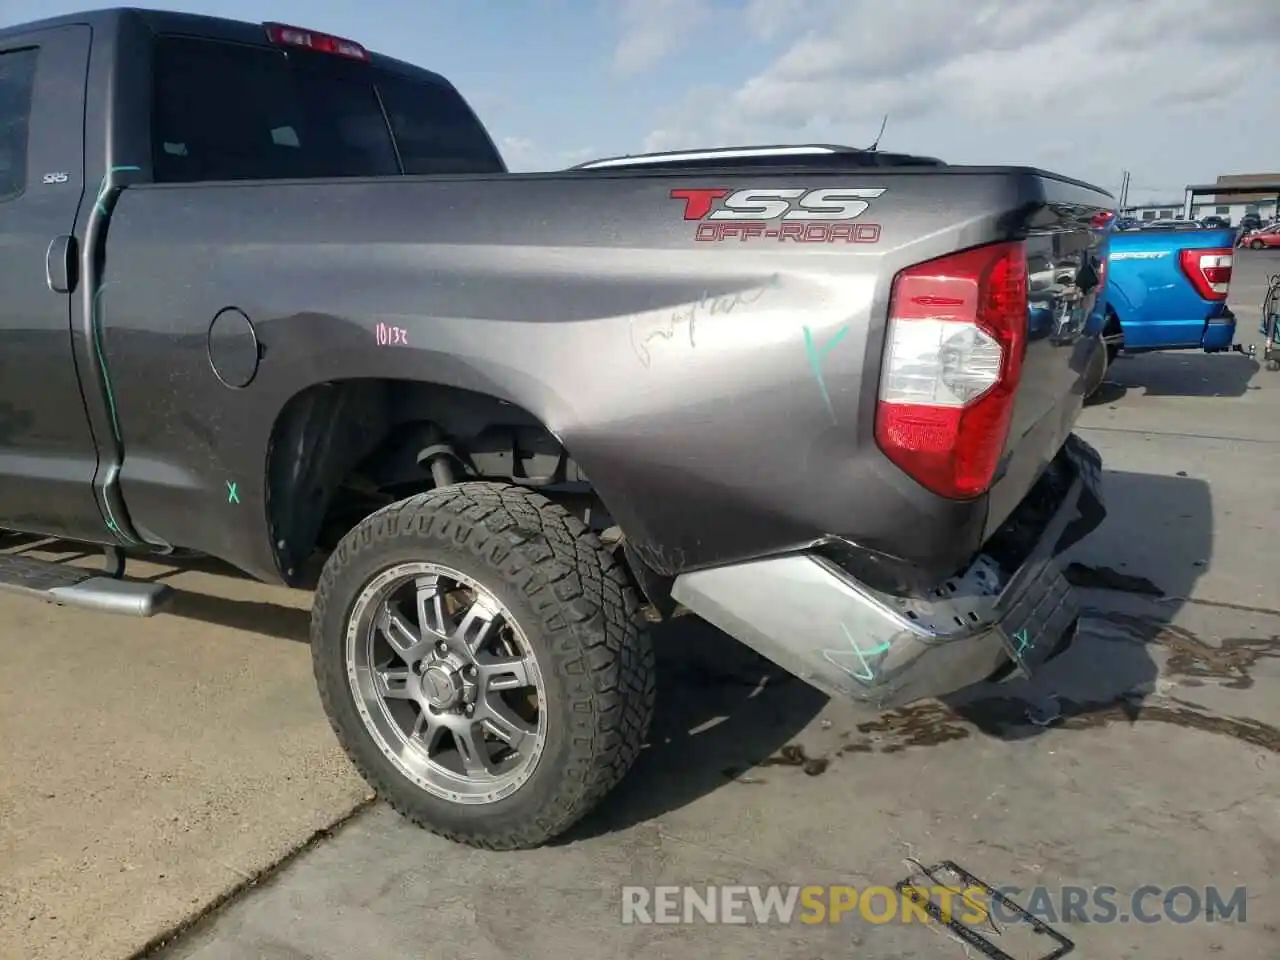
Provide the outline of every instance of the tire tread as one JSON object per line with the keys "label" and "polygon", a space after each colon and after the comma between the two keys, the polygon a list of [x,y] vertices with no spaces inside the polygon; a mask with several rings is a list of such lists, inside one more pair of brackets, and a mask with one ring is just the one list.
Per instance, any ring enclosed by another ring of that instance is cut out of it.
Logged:
{"label": "tire tread", "polygon": [[[351,762],[382,799],[413,823],[456,842],[490,850],[534,848],[564,832],[597,805],[625,776],[642,750],[652,717],[655,699],[654,655],[640,601],[620,560],[581,521],[545,497],[525,488],[493,482],[466,482],[416,495],[376,511],[345,536],[325,565],[316,591],[311,623],[314,672],[326,714]],[[567,766],[548,802],[524,823],[493,833],[478,823],[475,829],[450,828],[433,821],[417,787],[399,778],[388,779],[363,754],[376,748],[362,731],[344,731],[332,699],[334,689],[345,689],[342,659],[327,655],[326,631],[345,630],[345,611],[330,609],[342,600],[335,588],[341,574],[358,557],[408,537],[452,545],[484,562],[497,577],[526,597],[540,622],[520,626],[540,631],[553,661],[542,668],[557,670],[567,694],[570,723]]]}

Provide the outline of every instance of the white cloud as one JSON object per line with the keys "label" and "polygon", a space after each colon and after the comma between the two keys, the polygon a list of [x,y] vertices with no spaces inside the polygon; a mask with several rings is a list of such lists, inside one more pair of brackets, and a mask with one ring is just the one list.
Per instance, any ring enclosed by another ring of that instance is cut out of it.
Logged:
{"label": "white cloud", "polygon": [[559,150],[547,149],[537,142],[527,137],[509,135],[500,138],[501,151],[509,169],[515,172],[527,172],[563,169],[600,156],[598,149],[590,146]]}
{"label": "white cloud", "polygon": [[817,6],[810,0],[747,0],[745,11],[745,19],[748,26],[757,37],[764,40],[772,40],[782,36],[793,34],[797,31],[811,25],[814,13],[818,13]]}
{"label": "white cloud", "polygon": [[531,139],[518,136],[506,136],[502,138],[502,144],[505,149],[514,153],[522,153],[534,150],[537,146]]}
{"label": "white cloud", "polygon": [[[691,91],[686,97],[681,110],[673,117],[675,124],[669,127],[659,128],[650,132],[643,142],[643,152],[650,152],[691,147],[721,145],[727,141],[697,137],[690,129],[705,130],[705,118],[715,117],[732,92],[718,87],[701,87]],[[688,128],[680,123],[681,116],[691,119]]]}
{"label": "white cloud", "polygon": [[759,38],[791,37],[784,49],[745,82],[720,93],[718,110],[707,111],[708,91],[694,91],[683,109],[647,137],[647,149],[811,140],[864,144],[873,139],[884,112],[890,117],[882,148],[921,152],[957,162],[1041,163],[1068,173],[1117,182],[1122,168],[1147,170],[1159,189],[1178,190],[1187,177],[1280,167],[1277,40],[1280,36],[1280,0],[1253,0],[1216,8],[1199,0],[906,0],[746,0],[742,24]]}
{"label": "white cloud", "polygon": [[557,159],[560,165],[566,167],[571,166],[601,157],[600,150],[592,146],[583,147],[560,151],[557,155]]}
{"label": "white cloud", "polygon": [[613,67],[618,74],[631,75],[649,69],[697,39],[697,32],[707,21],[711,13],[708,0],[620,0],[617,5],[620,33],[613,55]]}
{"label": "white cloud", "polygon": [[528,170],[534,168],[539,157],[539,150],[537,144],[529,138],[518,136],[503,136],[500,141],[500,145],[504,159],[511,170]]}

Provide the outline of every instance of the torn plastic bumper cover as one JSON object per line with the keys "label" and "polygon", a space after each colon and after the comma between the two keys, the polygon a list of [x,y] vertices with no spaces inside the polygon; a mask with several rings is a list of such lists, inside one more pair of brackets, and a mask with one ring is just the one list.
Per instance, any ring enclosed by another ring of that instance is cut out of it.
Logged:
{"label": "torn plastic bumper cover", "polygon": [[1056,557],[1097,527],[1106,515],[1101,496],[1101,459],[1091,446],[1072,435],[1053,466],[1058,476],[1070,476],[1069,486],[1014,571],[983,553],[966,570],[941,584],[928,597],[898,597],[870,589],[833,562],[814,553],[801,553],[692,572],[676,578],[673,599],[757,652],[829,695],[850,698],[878,711],[925,698],[946,694],[986,679],[1011,660],[1028,674],[1046,661],[1075,628],[1079,611]]}

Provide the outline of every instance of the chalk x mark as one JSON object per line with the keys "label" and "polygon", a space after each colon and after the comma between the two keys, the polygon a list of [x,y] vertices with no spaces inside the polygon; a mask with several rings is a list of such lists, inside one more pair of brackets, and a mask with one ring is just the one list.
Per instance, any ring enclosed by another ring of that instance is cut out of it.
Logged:
{"label": "chalk x mark", "polygon": [[1030,649],[1033,645],[1028,636],[1025,628],[1015,633],[1013,638],[1018,644],[1016,652],[1019,657],[1028,649]]}
{"label": "chalk x mark", "polygon": [[821,650],[825,660],[860,682],[867,683],[875,680],[875,672],[868,658],[878,656],[889,651],[891,645],[887,642],[882,642],[869,650],[863,650],[851,635],[847,627],[841,622],[840,627],[848,642],[850,648],[859,661],[859,668],[855,671],[835,659],[835,655],[847,656],[848,652],[844,650]]}
{"label": "chalk x mark", "polygon": [[846,325],[839,329],[825,345],[820,348],[816,345],[812,332],[808,326],[803,327],[806,353],[810,366],[833,424],[837,423],[837,415],[826,384],[821,365],[824,358],[847,334],[850,326]]}
{"label": "chalk x mark", "polygon": [[239,504],[238,485],[236,482],[226,481],[227,493],[227,502],[233,504]]}

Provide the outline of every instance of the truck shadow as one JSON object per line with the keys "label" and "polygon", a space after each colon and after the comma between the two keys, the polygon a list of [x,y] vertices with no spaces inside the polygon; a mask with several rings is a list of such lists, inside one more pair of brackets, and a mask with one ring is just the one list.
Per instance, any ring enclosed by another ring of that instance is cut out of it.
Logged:
{"label": "truck shadow", "polygon": [[258,634],[276,639],[310,644],[310,612],[308,608],[294,607],[263,601],[234,599],[173,587],[172,599],[164,610],[165,614]]}
{"label": "truck shadow", "polygon": [[566,844],[632,827],[683,807],[730,783],[740,774],[783,749],[815,720],[828,698],[702,620],[690,615],[667,620],[655,631],[658,701],[648,743],[631,773],[599,808],[554,844]]}
{"label": "truck shadow", "polygon": [[982,684],[947,699],[946,710],[980,732],[1004,740],[1025,740],[1054,728],[1082,729],[1115,723],[1165,722],[1188,726],[1205,726],[1184,709],[1146,703],[1160,677],[1157,650],[1167,673],[1229,678],[1229,662],[1214,647],[1171,623],[1213,557],[1212,493],[1206,482],[1192,478],[1109,471],[1103,474],[1109,515],[1100,528],[1065,556],[1067,577],[1080,591],[1084,611],[1075,642],[1034,677]]}
{"label": "truck shadow", "polygon": [[[1153,652],[1162,646],[1171,656],[1169,669],[1204,670],[1214,653],[1168,623],[1192,589],[1211,553],[1212,514],[1209,485],[1192,478],[1107,472],[1104,481],[1109,517],[1086,543],[1092,547],[1087,555],[1068,554],[1068,578],[1081,587],[1085,610],[1075,641],[1030,679],[1012,678],[979,684],[944,700],[923,701],[868,720],[844,720],[847,710],[696,618],[677,618],[660,630],[659,705],[651,739],[634,772],[600,808],[560,841],[567,843],[630,827],[680,808],[726,785],[755,766],[796,768],[772,775],[819,775],[831,765],[858,763],[861,755],[911,753],[974,736],[985,736],[1007,742],[1027,740],[1053,728],[1081,729],[1117,723],[1160,721],[1213,730],[1213,719],[1147,702],[1160,674]],[[1111,598],[1145,601],[1141,615],[1115,610]],[[1154,554],[1162,560],[1145,577]],[[816,723],[819,713],[836,719]],[[1147,555],[1131,548],[1144,545]]]}
{"label": "truck shadow", "polygon": [[[233,598],[189,589],[173,583],[167,583],[172,593],[164,614],[261,634],[271,638],[310,644],[310,606],[300,607],[260,600]],[[168,581],[184,573],[193,572],[256,584],[255,579],[232,565],[208,556],[192,556],[177,560],[173,569],[163,571],[145,579],[153,581]],[[316,584],[324,557],[316,557],[305,566],[301,591],[311,592]]]}
{"label": "truck shadow", "polygon": [[[729,782],[736,774],[778,751],[804,730],[823,708],[826,697],[695,616],[679,616],[654,626],[658,700],[648,742],[633,774],[570,839],[589,833],[610,832],[683,806]],[[267,602],[229,598],[170,584],[173,594],[165,614],[303,643],[309,642],[310,610]],[[168,582],[189,571],[246,580],[245,574],[213,558],[188,558],[150,578]],[[322,558],[316,557],[307,572],[314,581]]]}
{"label": "truck shadow", "polygon": [[[252,585],[258,583],[251,576],[222,561],[204,556],[191,556],[171,559],[130,554],[130,577],[139,581],[164,582],[171,589],[170,598],[160,615],[177,617],[293,642],[309,643],[310,608],[276,603],[266,600],[235,598],[195,589],[171,581],[191,572]],[[36,535],[0,532],[0,551],[33,557],[92,570],[102,570],[101,553],[82,544]],[[135,572],[138,561],[152,564],[169,563],[157,572],[143,575]],[[309,568],[305,572],[313,585],[316,573]]]}
{"label": "truck shadow", "polygon": [[[1068,577],[1089,596],[1142,601],[1140,614],[1099,603],[1084,616],[1075,642],[1032,677],[982,683],[944,701],[924,701],[862,722],[818,721],[819,713],[837,718],[849,711],[694,616],[677,617],[655,627],[659,701],[649,740],[633,772],[601,807],[560,841],[565,843],[630,827],[681,808],[731,783],[755,766],[793,767],[774,776],[818,774],[832,764],[856,763],[864,754],[913,752],[980,734],[1008,742],[1026,740],[1051,729],[1075,729],[1151,721],[1213,729],[1214,719],[1147,703],[1160,673],[1152,652],[1162,648],[1170,669],[1209,678],[1238,667],[1237,658],[1217,654],[1212,647],[1169,623],[1212,557],[1212,503],[1208,484],[1193,478],[1105,472],[1104,488],[1109,514],[1102,526],[1068,555]],[[297,642],[308,642],[309,611],[304,608],[177,588],[169,614]],[[197,559],[155,576],[161,580],[190,569],[244,579],[243,575],[216,561]]]}
{"label": "truck shadow", "polygon": [[1189,351],[1142,354],[1118,359],[1107,371],[1106,378],[1086,405],[1093,406],[1115,403],[1133,391],[1140,391],[1141,395],[1156,397],[1178,396],[1185,397],[1239,397],[1252,390],[1261,389],[1252,382],[1261,368],[1258,362],[1242,354],[1207,354]]}

